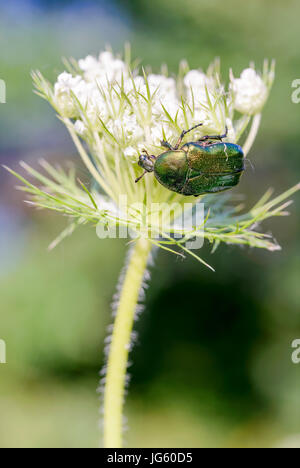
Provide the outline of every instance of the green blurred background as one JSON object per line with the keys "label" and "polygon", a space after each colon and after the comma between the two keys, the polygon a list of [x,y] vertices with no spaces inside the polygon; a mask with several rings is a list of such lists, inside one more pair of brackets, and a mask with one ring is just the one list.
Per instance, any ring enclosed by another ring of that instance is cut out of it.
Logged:
{"label": "green blurred background", "polygon": [[[290,217],[272,220],[263,227],[265,231],[272,231],[283,248],[281,252],[272,253],[222,246],[211,258],[207,246],[201,254],[217,269],[215,275],[190,259],[182,261],[160,251],[156,256],[144,312],[136,326],[139,338],[132,355],[130,392],[126,404],[126,414],[129,420],[126,441],[128,447],[239,447],[300,446],[300,366],[291,362],[292,340],[300,338],[299,237],[299,196],[295,195]],[[215,56],[221,56],[224,77],[231,66],[236,76],[253,60],[259,68],[264,58],[275,58],[277,63],[276,81],[264,113],[260,131],[250,155],[254,170],[249,167],[237,191],[246,195],[246,202],[249,206],[271,186],[279,193],[299,181],[299,118],[300,106],[291,102],[292,80],[300,78],[299,33],[300,2],[293,0],[252,0],[248,2],[212,0],[182,0],[47,1],[13,0],[0,5],[0,77],[7,83],[7,104],[0,104],[0,162],[15,168],[20,158],[34,165],[41,156],[52,162],[64,159],[78,162],[75,151],[65,130],[47,104],[33,94],[30,71],[38,68],[51,80],[63,69],[61,56],[80,58],[90,53],[96,54],[109,42],[116,51],[122,50],[124,41],[131,41],[133,53],[158,72],[161,62],[166,62],[171,72],[176,72],[179,59],[186,58],[192,67],[205,69]],[[7,343],[7,365],[0,364],[0,447],[97,447],[99,437],[99,416],[98,373],[103,361],[103,343],[111,316],[110,305],[126,250],[125,242],[117,240],[99,241],[93,229],[84,227],[50,254],[46,248],[64,226],[66,220],[47,212],[38,212],[23,204],[22,195],[14,190],[15,180],[0,169],[0,337]],[[79,174],[86,175],[84,169],[78,165]]]}

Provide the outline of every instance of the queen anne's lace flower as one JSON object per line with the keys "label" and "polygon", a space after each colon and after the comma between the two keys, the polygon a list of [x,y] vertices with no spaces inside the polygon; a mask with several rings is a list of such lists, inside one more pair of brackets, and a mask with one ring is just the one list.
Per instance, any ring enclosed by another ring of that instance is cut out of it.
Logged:
{"label": "queen anne's lace flower", "polygon": [[207,92],[210,98],[213,96],[211,92],[214,88],[214,80],[206,75],[206,74],[199,70],[191,70],[184,76],[184,84],[186,88],[187,96],[190,102],[194,101],[196,106],[196,107],[200,107],[202,103],[203,104],[207,102]]}
{"label": "queen anne's lace flower", "polygon": [[241,73],[240,78],[231,78],[231,88],[233,92],[234,102],[234,108],[243,114],[254,115],[260,111],[264,105],[268,95],[268,89],[262,78],[257,74],[255,70],[251,68],[247,68]]}
{"label": "queen anne's lace flower", "polygon": [[156,115],[160,117],[162,110],[162,104],[170,114],[170,115],[174,117],[179,107],[179,102],[178,97],[176,91],[176,82],[174,78],[168,78],[162,75],[153,74],[149,74],[148,78],[148,82],[151,94],[153,94],[155,97],[153,105],[153,110]]}
{"label": "queen anne's lace flower", "polygon": [[[89,56],[70,66],[74,68],[74,74],[65,72],[59,75],[53,89],[39,74],[36,79],[39,90],[53,104],[68,128],[82,158],[93,177],[106,195],[108,201],[118,208],[118,201],[125,193],[128,198],[128,204],[142,203],[148,205],[155,200],[166,204],[170,198],[170,192],[157,182],[156,177],[146,176],[139,184],[135,184],[135,180],[142,172],[137,163],[140,154],[145,151],[156,156],[165,150],[161,143],[164,139],[174,145],[183,129],[198,126],[182,141],[196,140],[205,135],[221,135],[227,130],[226,142],[239,143],[247,127],[251,126],[247,139],[242,143],[245,156],[254,140],[259,124],[260,116],[255,114],[260,112],[267,98],[274,76],[274,69],[265,63],[262,78],[251,68],[244,70],[239,78],[234,78],[231,71],[229,87],[226,89],[218,74],[219,64],[215,61],[206,73],[200,70],[189,70],[186,63],[181,64],[179,77],[163,74],[145,73],[138,69],[132,70],[126,62],[113,56],[111,52],[101,52],[98,58]],[[132,226],[147,225],[147,219],[142,214],[140,219],[135,210],[135,216],[126,221]],[[185,199],[179,194],[172,194],[172,200],[180,207]],[[102,217],[115,218],[115,214],[111,212]],[[241,117],[236,111],[246,114]]]}
{"label": "queen anne's lace flower", "polygon": [[[238,143],[251,120],[250,116],[260,112],[266,100],[273,79],[274,71],[265,65],[263,79],[252,69],[243,70],[240,78],[235,79],[231,73],[228,91],[221,82],[216,63],[211,65],[207,74],[200,70],[189,70],[185,63],[185,72],[178,77],[151,73],[147,75],[136,70],[131,70],[126,62],[113,56],[111,52],[101,52],[98,58],[88,56],[77,63],[82,75],[76,72],[73,74],[65,72],[58,76],[53,92],[53,104],[67,124],[69,130],[86,142],[95,165],[90,169],[106,193],[116,205],[119,195],[127,193],[129,203],[144,202],[146,178],[137,185],[133,183],[140,170],[137,164],[139,154],[146,149],[151,154],[157,155],[163,151],[161,141],[166,140],[174,144],[182,130],[203,123],[188,136],[190,140],[196,140],[204,135],[222,134],[228,128],[227,141]],[[147,184],[147,197],[163,201],[168,199],[170,193],[152,177],[151,184]],[[250,132],[244,147],[245,153],[250,149],[258,127],[256,122],[254,131]],[[248,115],[242,116],[236,114],[236,110]],[[174,195],[176,201],[181,195]]]}
{"label": "queen anne's lace flower", "polygon": [[61,114],[67,117],[71,118],[76,117],[77,113],[76,106],[72,94],[78,87],[82,83],[82,79],[79,75],[74,77],[69,73],[65,72],[59,75],[54,87],[54,95],[56,104]]}
{"label": "queen anne's lace flower", "polygon": [[[72,233],[77,226],[88,223],[96,225],[98,237],[107,237],[107,229],[115,237],[128,237],[128,231],[136,244],[131,256],[118,308],[108,364],[106,380],[104,409],[105,423],[105,443],[107,447],[121,447],[121,413],[127,367],[126,363],[136,302],[150,251],[153,245],[179,255],[188,253],[207,266],[210,266],[191,249],[201,248],[204,239],[209,240],[215,250],[220,243],[257,247],[274,251],[280,248],[272,237],[256,230],[258,223],[273,216],[285,215],[289,197],[300,188],[299,184],[271,200],[269,191],[248,213],[240,213],[241,206],[232,205],[229,198],[220,194],[201,195],[198,199],[166,190],[151,173],[141,179],[141,169],[138,164],[138,155],[145,151],[154,157],[165,151],[168,146],[162,139],[173,145],[184,130],[192,130],[178,142],[196,141],[204,135],[219,135],[226,131],[227,141],[241,144],[245,156],[249,150],[259,127],[261,110],[267,98],[274,76],[274,67],[264,63],[262,78],[252,69],[246,69],[237,80],[231,73],[229,89],[220,81],[218,61],[211,65],[206,73],[196,70],[189,71],[186,63],[181,63],[179,77],[172,77],[151,73],[147,75],[137,70],[130,70],[129,65],[109,52],[102,52],[98,59],[90,56],[68,66],[73,72],[60,74],[54,87],[38,72],[33,75],[38,93],[52,104],[66,126],[91,177],[91,183],[86,185],[74,176],[74,170],[64,171],[61,167],[57,169],[45,161],[41,162],[43,174],[23,163],[23,167],[42,187],[38,187],[10,169],[25,185],[32,203],[39,207],[59,211],[73,220],[51,245],[51,249]],[[193,215],[199,206],[202,216],[195,221]],[[193,176],[187,167],[183,181]],[[181,248],[181,252],[173,251],[173,246]],[[243,135],[247,128],[248,137],[244,140]]]}
{"label": "queen anne's lace flower", "polygon": [[84,73],[84,77],[86,81],[94,83],[96,81],[100,85],[105,85],[107,82],[120,81],[123,76],[127,77],[127,69],[124,62],[122,60],[114,58],[111,52],[108,51],[100,53],[98,60],[91,56],[87,56],[85,59],[79,60],[78,64],[80,68]]}
{"label": "queen anne's lace flower", "polygon": [[[54,103],[63,117],[76,119],[75,128],[76,133],[85,138],[97,131],[100,140],[107,137],[108,133],[114,138],[124,155],[137,158],[140,151],[146,147],[154,153],[159,151],[161,139],[174,141],[183,128],[190,127],[202,122],[202,126],[195,131],[195,139],[205,134],[219,134],[224,132],[226,125],[228,129],[228,140],[234,142],[241,137],[241,132],[237,132],[234,116],[234,109],[246,114],[254,114],[260,111],[267,98],[268,86],[252,68],[243,71],[240,78],[235,79],[232,75],[228,92],[221,83],[216,71],[211,66],[209,75],[196,69],[185,72],[182,80],[183,86],[180,93],[179,81],[172,77],[151,73],[147,76],[139,75],[136,70],[132,75],[127,64],[119,58],[115,58],[111,52],[102,52],[98,58],[88,56],[77,63],[82,71],[82,76],[63,72],[58,78],[54,88]],[[111,147],[111,143],[103,147]]]}

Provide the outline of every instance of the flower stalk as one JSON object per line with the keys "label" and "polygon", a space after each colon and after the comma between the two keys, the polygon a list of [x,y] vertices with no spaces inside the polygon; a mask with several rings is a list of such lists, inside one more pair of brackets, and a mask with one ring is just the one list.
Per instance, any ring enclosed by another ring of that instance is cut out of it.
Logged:
{"label": "flower stalk", "polygon": [[[73,233],[79,225],[93,224],[100,239],[111,228],[113,233],[127,231],[121,238],[132,237],[135,243],[131,251],[120,293],[108,356],[104,392],[104,446],[108,448],[122,448],[123,411],[129,352],[131,347],[133,324],[149,256],[153,245],[176,255],[190,254],[204,265],[209,266],[190,246],[191,241],[202,240],[210,243],[213,253],[221,243],[260,248],[273,252],[281,248],[271,234],[260,232],[260,223],[271,217],[286,216],[291,196],[300,189],[300,183],[271,200],[270,189],[250,210],[245,208],[232,193],[202,195],[196,198],[169,191],[158,182],[152,174],[135,183],[141,172],[138,162],[141,152],[157,156],[163,152],[162,140],[174,144],[183,130],[194,128],[182,142],[197,141],[206,135],[219,135],[228,129],[224,142],[240,144],[246,157],[253,144],[259,128],[262,111],[270,92],[274,77],[274,62],[265,61],[262,74],[256,72],[253,65],[243,71],[237,79],[230,70],[228,86],[222,81],[219,61],[213,61],[206,73],[201,69],[190,70],[187,62],[182,62],[177,76],[169,76],[165,67],[160,74],[147,73],[130,63],[128,48],[124,60],[108,51],[101,52],[98,58],[90,56],[78,61],[65,62],[68,71],[59,75],[54,86],[39,72],[33,73],[36,93],[50,103],[68,130],[81,158],[89,173],[89,188],[77,179],[73,169],[66,171],[61,167],[55,167],[41,160],[41,172],[21,162],[30,180],[8,168],[22,183],[21,189],[29,195],[27,202],[37,207],[53,210],[69,218],[70,224],[51,244],[51,248]],[[198,204],[203,206],[203,219],[194,221],[193,214]],[[184,224],[183,219],[189,219],[193,222]]]}
{"label": "flower stalk", "polygon": [[254,118],[253,119],[251,127],[249,133],[245,142],[243,146],[243,149],[245,157],[246,157],[252,146],[256,137],[260,124],[261,118],[261,114],[256,114]]}
{"label": "flower stalk", "polygon": [[122,448],[123,417],[123,410],[128,358],[131,342],[131,338],[136,309],[149,255],[151,250],[151,243],[145,239],[139,239],[136,243],[131,253],[122,286],[119,302],[115,319],[110,347],[108,356],[105,388],[104,393],[104,448]]}

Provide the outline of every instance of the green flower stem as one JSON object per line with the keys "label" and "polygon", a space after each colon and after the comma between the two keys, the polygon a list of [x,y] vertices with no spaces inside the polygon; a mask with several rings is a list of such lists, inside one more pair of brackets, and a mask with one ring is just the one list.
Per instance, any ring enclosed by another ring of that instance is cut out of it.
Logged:
{"label": "green flower stem", "polygon": [[252,146],[256,137],[260,124],[261,118],[261,114],[256,114],[253,118],[250,130],[247,138],[243,146],[244,157],[245,156],[246,157]]}
{"label": "green flower stem", "polygon": [[151,249],[151,244],[148,240],[140,239],[136,243],[130,257],[120,295],[120,299],[114,324],[107,365],[106,380],[104,394],[104,448],[122,448],[123,406],[128,357],[134,318],[144,275],[148,259]]}

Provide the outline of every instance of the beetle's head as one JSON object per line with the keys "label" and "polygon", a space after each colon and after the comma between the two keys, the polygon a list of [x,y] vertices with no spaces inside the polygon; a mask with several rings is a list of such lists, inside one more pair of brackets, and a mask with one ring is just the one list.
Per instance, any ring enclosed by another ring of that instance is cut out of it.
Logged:
{"label": "beetle's head", "polygon": [[148,172],[153,172],[154,170],[154,165],[155,159],[156,159],[154,155],[145,154],[141,154],[139,157],[138,165],[144,169],[144,173],[135,181],[137,182]]}
{"label": "beetle's head", "polygon": [[145,154],[141,154],[139,157],[138,165],[148,172],[153,172],[154,168],[154,163],[155,157],[151,155]]}

